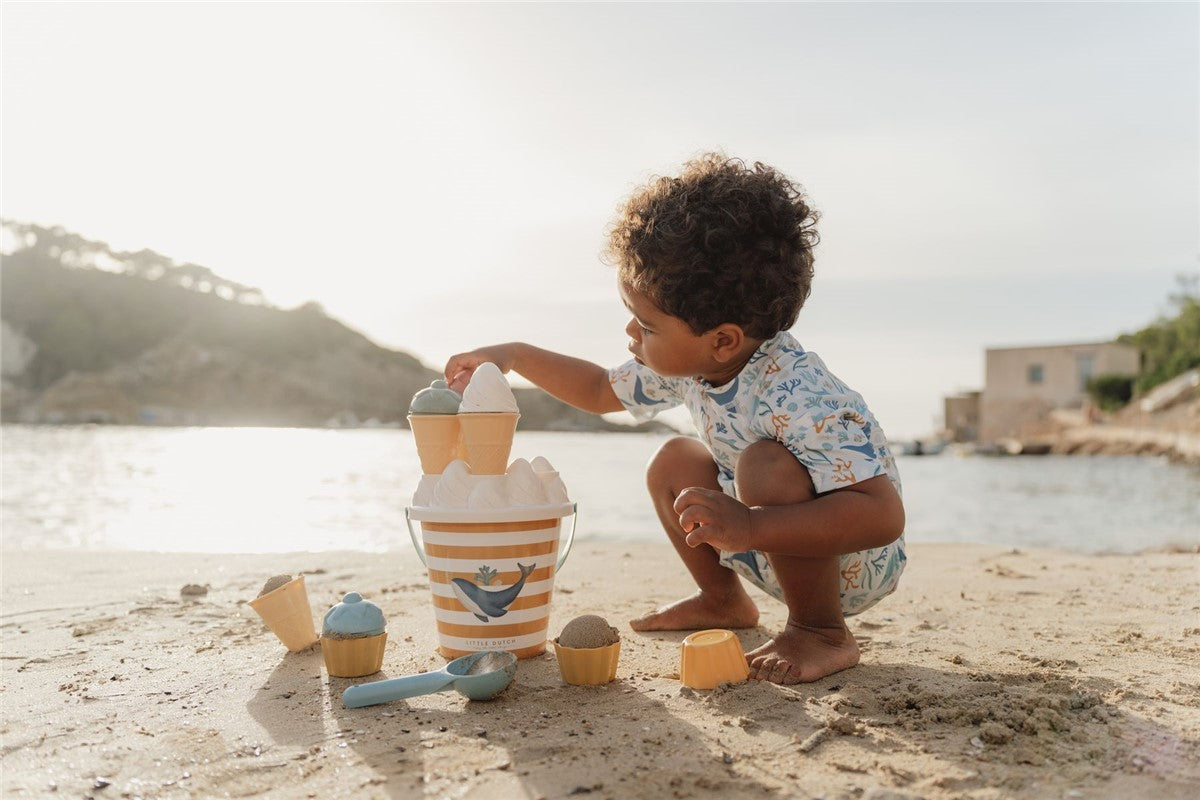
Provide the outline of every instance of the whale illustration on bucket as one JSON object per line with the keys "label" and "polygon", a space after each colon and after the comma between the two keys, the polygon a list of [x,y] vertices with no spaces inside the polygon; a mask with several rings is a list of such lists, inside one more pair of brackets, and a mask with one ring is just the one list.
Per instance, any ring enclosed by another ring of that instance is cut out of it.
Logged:
{"label": "whale illustration on bucket", "polygon": [[[523,659],[545,652],[554,577],[568,557],[574,538],[577,519],[577,503],[483,509],[412,506],[405,508],[406,523],[416,552],[427,567],[442,657],[452,658],[483,651],[506,650]],[[571,517],[570,527],[560,549],[560,538],[566,517]]]}

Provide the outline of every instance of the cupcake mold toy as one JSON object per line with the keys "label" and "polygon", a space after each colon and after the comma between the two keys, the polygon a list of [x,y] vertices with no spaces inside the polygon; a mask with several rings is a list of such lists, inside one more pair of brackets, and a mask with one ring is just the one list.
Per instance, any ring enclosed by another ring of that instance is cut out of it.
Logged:
{"label": "cupcake mold toy", "polygon": [[387,636],[385,619],[382,610],[375,604],[362,598],[358,592],[346,593],[341,602],[331,607],[324,617],[321,637],[322,651],[328,673],[334,677],[351,678],[369,675],[379,671],[382,665]]}
{"label": "cupcake mold toy", "polygon": [[566,683],[574,685],[600,685],[608,683],[615,678],[620,651],[620,635],[604,618],[597,615],[583,615],[570,621],[553,642],[562,678]]}

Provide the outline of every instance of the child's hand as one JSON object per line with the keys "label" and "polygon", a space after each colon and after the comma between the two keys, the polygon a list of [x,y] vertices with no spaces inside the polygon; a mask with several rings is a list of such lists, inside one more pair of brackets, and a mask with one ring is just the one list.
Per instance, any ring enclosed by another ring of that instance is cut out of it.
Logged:
{"label": "child's hand", "polygon": [[500,344],[477,349],[466,353],[456,354],[449,359],[444,370],[444,376],[450,388],[460,393],[464,391],[476,369],[482,364],[488,362],[494,363],[504,373],[508,373],[512,368],[515,357],[513,345],[507,344]]}
{"label": "child's hand", "polygon": [[704,543],[709,544],[718,549],[733,552],[742,552],[750,549],[750,511],[747,506],[723,492],[693,486],[682,491],[675,500],[674,509],[679,515],[680,524],[687,534],[686,541],[691,548]]}

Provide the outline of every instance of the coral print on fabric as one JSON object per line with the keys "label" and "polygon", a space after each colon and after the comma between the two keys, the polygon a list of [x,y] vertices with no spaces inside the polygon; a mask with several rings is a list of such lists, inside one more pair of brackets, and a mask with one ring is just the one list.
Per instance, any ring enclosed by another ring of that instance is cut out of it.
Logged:
{"label": "coral print on fabric", "polygon": [[[765,439],[782,442],[808,470],[819,494],[885,474],[899,493],[901,489],[899,474],[884,434],[860,395],[835,377],[815,353],[805,351],[789,332],[782,332],[761,344],[737,378],[718,388],[696,378],[662,377],[632,360],[609,371],[609,379],[618,398],[638,420],[647,420],[666,409],[682,405],[688,409],[700,436],[719,467],[719,481],[725,492],[735,497],[733,473],[739,454],[753,442]],[[905,563],[904,538],[884,547],[843,556],[841,561],[842,605],[845,614],[855,614],[871,606],[895,589]],[[751,550],[746,553],[721,553],[723,563],[781,600],[783,596],[765,555]]]}

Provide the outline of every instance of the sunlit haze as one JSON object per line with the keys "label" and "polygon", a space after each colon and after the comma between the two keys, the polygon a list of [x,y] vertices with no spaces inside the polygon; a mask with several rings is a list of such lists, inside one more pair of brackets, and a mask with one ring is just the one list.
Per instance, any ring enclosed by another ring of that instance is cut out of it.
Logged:
{"label": "sunlit haze", "polygon": [[815,288],[794,332],[847,382],[862,392],[891,436],[922,435],[940,424],[941,395],[981,385],[986,346],[1102,340],[1139,328],[1163,311],[1176,274],[1196,270],[1200,244],[1200,7],[1195,4],[600,4],[592,5],[3,4],[3,216],[65,228],[120,249],[149,248],[263,290],[269,301],[287,308],[311,300],[382,345],[408,351],[438,369],[453,352],[495,341],[522,339],[610,365],[625,361],[624,311],[600,252],[615,209],[635,186],[707,149],[770,163],[804,185],[823,216]]}

